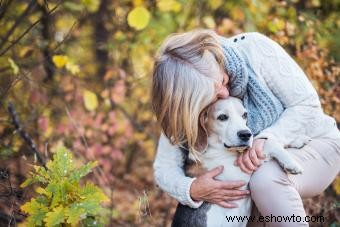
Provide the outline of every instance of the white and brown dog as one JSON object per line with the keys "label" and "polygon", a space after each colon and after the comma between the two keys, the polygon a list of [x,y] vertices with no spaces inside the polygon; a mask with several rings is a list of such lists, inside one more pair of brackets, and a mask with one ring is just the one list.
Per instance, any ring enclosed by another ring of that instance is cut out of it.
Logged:
{"label": "white and brown dog", "polygon": [[[208,148],[199,158],[203,167],[208,171],[218,166],[224,165],[224,172],[217,176],[216,179],[224,181],[229,181],[242,180],[246,182],[250,181],[250,175],[243,172],[239,167],[234,165],[234,162],[238,156],[238,152],[242,152],[252,146],[253,136],[246,124],[247,120],[247,113],[240,100],[231,96],[229,98],[218,101],[212,105],[208,112],[205,126],[208,132]],[[241,199],[235,201],[239,208],[224,208],[215,204],[204,203],[199,208],[195,209],[179,204],[175,213],[172,226],[177,227],[196,226],[194,227],[207,226],[219,227],[224,226],[246,226],[247,222],[228,222],[225,216],[250,216],[251,210],[251,197]],[[277,142],[272,138],[268,138],[265,143],[264,148],[264,153],[268,160],[274,158],[284,170],[292,174],[298,174],[302,172],[302,169],[299,165],[289,154],[282,145]],[[240,189],[247,189],[247,185]]]}

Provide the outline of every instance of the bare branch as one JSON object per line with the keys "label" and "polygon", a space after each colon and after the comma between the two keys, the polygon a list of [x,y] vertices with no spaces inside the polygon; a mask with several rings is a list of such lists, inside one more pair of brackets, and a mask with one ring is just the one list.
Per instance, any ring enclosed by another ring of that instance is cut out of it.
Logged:
{"label": "bare branch", "polygon": [[8,109],[9,112],[12,119],[12,122],[16,129],[17,130],[19,131],[20,135],[22,138],[29,146],[33,152],[37,157],[39,163],[46,169],[46,167],[45,162],[37,148],[37,147],[33,140],[28,134],[22,127],[18,116],[14,106],[12,102],[9,102]]}
{"label": "bare branch", "polygon": [[3,37],[1,42],[0,43],[0,50],[5,45],[8,39],[13,33],[17,27],[24,19],[30,12],[35,6],[36,5],[36,1],[34,0],[32,0],[24,11],[15,22],[13,25],[8,31],[4,37]]}
{"label": "bare branch", "polygon": [[[1,51],[0,56],[4,55],[5,53],[20,41],[32,28],[42,21],[43,17],[40,18],[40,19],[36,21],[27,28],[19,37],[15,40],[6,48],[4,49],[6,50]],[[60,6],[61,2],[60,2],[46,14],[49,14],[47,15],[51,14]]]}
{"label": "bare branch", "polygon": [[4,2],[1,0],[0,3],[0,20],[2,19],[7,11],[8,8],[13,1],[11,0],[6,1]]}

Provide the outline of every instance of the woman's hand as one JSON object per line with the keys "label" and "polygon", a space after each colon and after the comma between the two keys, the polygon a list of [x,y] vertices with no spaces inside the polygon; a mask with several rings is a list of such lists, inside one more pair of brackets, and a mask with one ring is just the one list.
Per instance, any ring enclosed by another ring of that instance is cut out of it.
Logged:
{"label": "woman's hand", "polygon": [[233,208],[238,206],[234,203],[230,202],[231,201],[240,199],[244,198],[249,195],[249,190],[239,190],[239,188],[247,183],[243,181],[230,181],[226,182],[213,179],[223,171],[223,166],[219,166],[198,177],[198,178],[194,180],[190,188],[190,194],[193,200],[200,201],[206,201],[210,203],[214,203],[226,208]]}
{"label": "woman's hand", "polygon": [[264,144],[266,140],[264,139],[254,139],[252,147],[245,152],[240,154],[235,162],[235,165],[239,166],[243,172],[250,174],[254,171],[262,164],[261,160],[265,159],[265,155],[263,154],[263,150]]}

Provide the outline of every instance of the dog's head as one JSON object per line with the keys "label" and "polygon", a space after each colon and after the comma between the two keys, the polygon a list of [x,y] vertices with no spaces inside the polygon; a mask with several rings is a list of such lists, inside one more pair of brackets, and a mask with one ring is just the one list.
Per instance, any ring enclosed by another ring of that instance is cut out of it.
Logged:
{"label": "dog's head", "polygon": [[228,99],[223,99],[219,100],[210,107],[206,115],[205,126],[207,130],[208,136],[208,142],[209,146],[217,146],[221,147],[222,145],[229,150],[236,150],[241,152],[248,148],[252,145],[253,137],[250,129],[246,126],[247,118],[247,112],[243,105],[241,100],[237,98],[231,97],[226,98]]}

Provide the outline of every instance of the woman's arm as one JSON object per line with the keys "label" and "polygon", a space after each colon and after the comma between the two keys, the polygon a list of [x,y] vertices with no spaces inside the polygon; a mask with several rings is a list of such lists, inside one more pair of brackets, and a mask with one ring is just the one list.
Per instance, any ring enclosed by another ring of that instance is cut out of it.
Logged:
{"label": "woman's arm", "polygon": [[303,71],[298,65],[280,45],[271,39],[259,33],[250,33],[248,48],[243,44],[240,43],[243,49],[259,78],[264,80],[269,88],[273,93],[282,103],[285,109],[283,113],[275,123],[258,134],[255,138],[261,138],[274,137],[284,145],[289,145],[298,138],[302,136],[315,136],[320,135],[328,130],[334,123],[329,116],[324,115],[317,93]]}
{"label": "woman's arm", "polygon": [[[153,167],[154,167],[154,174],[155,180],[162,190],[166,191],[170,195],[181,203],[189,206],[193,208],[197,208],[205,201],[217,204],[223,207],[228,208],[236,207],[237,205],[229,201],[231,201],[243,198],[249,194],[249,190],[240,190],[238,189],[246,184],[242,181],[230,181],[226,182],[213,179],[222,172],[223,168],[219,167],[209,171],[197,178],[186,177],[183,170],[184,158],[180,150],[175,146],[171,145],[166,136],[162,132],[159,142],[156,156]],[[200,202],[195,202],[192,198],[193,198]]]}
{"label": "woman's arm", "polygon": [[335,122],[332,118],[324,114],[316,91],[301,68],[298,65],[279,44],[267,37],[259,33],[254,32],[252,33],[245,33],[243,41],[238,42],[239,47],[248,59],[259,79],[264,81],[266,85],[282,103],[285,109],[283,113],[275,123],[258,134],[255,138],[254,145],[249,151],[242,154],[237,161],[242,170],[249,173],[255,170],[261,163],[258,157],[262,154],[263,142],[259,138],[264,138],[273,137],[284,145],[302,146],[305,139],[309,137],[316,137],[324,134],[334,126]]}
{"label": "woman's arm", "polygon": [[159,185],[161,189],[165,191],[171,196],[177,200],[181,203],[189,206],[193,208],[197,208],[204,202],[197,202],[193,201],[190,195],[190,189],[191,185],[195,178],[186,177],[184,173],[183,167],[184,163],[184,157],[180,149],[175,146],[171,145],[169,141],[163,133],[162,133],[160,137],[155,160],[153,165],[155,181]]}

